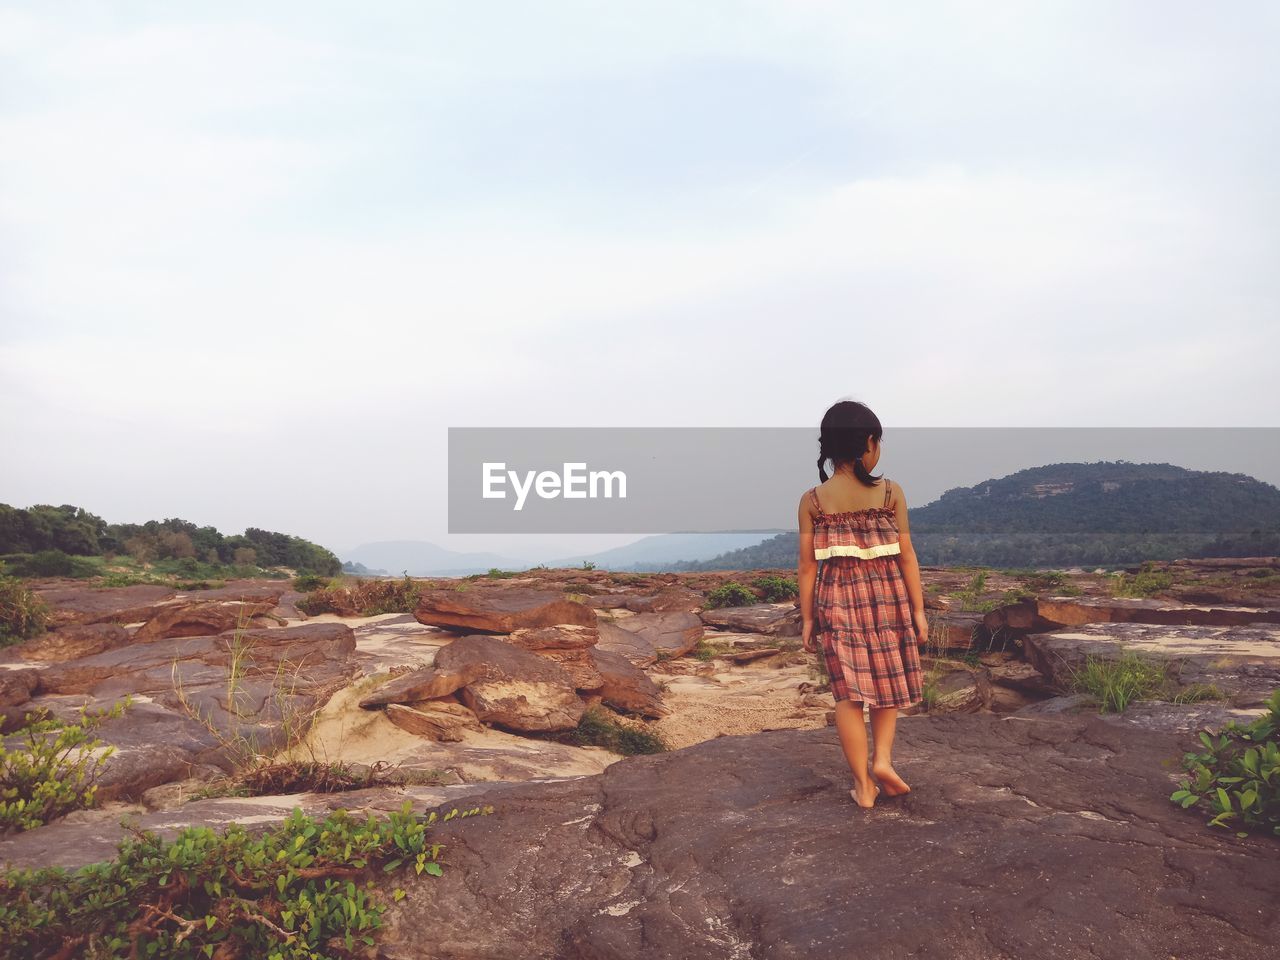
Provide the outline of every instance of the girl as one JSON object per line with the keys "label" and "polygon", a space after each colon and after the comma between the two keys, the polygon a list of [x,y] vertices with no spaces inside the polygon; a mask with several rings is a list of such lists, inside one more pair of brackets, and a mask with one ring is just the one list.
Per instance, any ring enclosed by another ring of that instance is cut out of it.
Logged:
{"label": "girl", "polygon": [[[918,647],[927,641],[928,631],[917,559],[909,538],[906,500],[897,484],[870,473],[880,459],[882,428],[876,415],[862,403],[843,401],[832,406],[822,419],[818,471],[822,484],[805,492],[799,504],[799,589],[805,651],[823,651],[836,704],[836,726],[855,784],[850,796],[863,808],[872,807],[881,791],[893,798],[911,790],[892,767],[891,754],[898,709],[922,700],[922,679]],[[874,761],[868,771],[868,744],[862,704],[869,706],[874,742]],[[829,460],[834,468],[829,478],[825,468]]]}

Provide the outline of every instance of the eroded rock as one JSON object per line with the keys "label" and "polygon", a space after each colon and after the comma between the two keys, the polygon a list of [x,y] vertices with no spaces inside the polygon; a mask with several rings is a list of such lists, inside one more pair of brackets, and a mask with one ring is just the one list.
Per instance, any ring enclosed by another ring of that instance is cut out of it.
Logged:
{"label": "eroded rock", "polygon": [[552,731],[576,728],[586,706],[577,693],[570,675],[556,663],[497,637],[485,635],[472,635],[459,638],[438,650],[435,663],[438,669],[456,672],[479,667],[482,676],[460,688],[459,697],[482,721],[521,731]]}
{"label": "eroded rock", "polygon": [[801,617],[798,608],[790,604],[779,604],[761,603],[739,607],[727,607],[703,610],[700,614],[703,623],[719,629],[776,636],[798,636],[801,631]]}
{"label": "eroded rock", "polygon": [[1182,685],[1210,684],[1227,696],[1234,707],[1259,706],[1280,684],[1280,626],[1262,625],[1242,627],[1170,626],[1130,623],[1096,623],[1044,634],[1031,634],[1024,638],[1024,650],[1029,661],[1053,684],[1064,689],[1069,686],[1072,673],[1082,667],[1090,656],[1103,659],[1117,659],[1126,651],[1163,662]]}
{"label": "eroded rock", "polygon": [[620,710],[653,719],[657,719],[668,715],[670,711],[663,703],[660,689],[645,672],[626,657],[618,653],[594,647],[591,651],[591,656],[596,669],[602,677],[602,684],[596,692],[606,704]]}
{"label": "eroded rock", "polygon": [[421,701],[413,706],[398,704],[389,704],[386,709],[388,719],[403,730],[439,742],[461,741],[468,730],[483,732],[483,727],[475,713],[463,704],[448,700]]}
{"label": "eroded rock", "polygon": [[91,624],[69,624],[29,639],[14,647],[14,653],[25,660],[41,662],[60,662],[88,656],[123,646],[132,641],[129,632],[121,625],[114,623],[95,623]]}
{"label": "eroded rock", "polygon": [[134,640],[138,642],[173,638],[207,636],[231,630],[240,626],[251,627],[269,626],[270,622],[266,619],[276,604],[273,599],[257,601],[220,600],[170,604],[162,608],[134,632]]}
{"label": "eroded rock", "polygon": [[596,612],[587,605],[570,600],[563,594],[519,588],[474,588],[466,590],[430,590],[423,593],[414,614],[419,623],[445,628],[457,632],[477,632],[507,634],[519,629],[551,626],[559,624],[572,624],[590,627],[596,624]]}
{"label": "eroded rock", "polygon": [[692,651],[705,634],[703,621],[694,613],[667,612],[663,613],[643,613],[600,622],[598,647],[625,656],[634,663],[643,666],[652,664],[661,653],[670,657],[680,657]]}
{"label": "eroded rock", "polygon": [[[725,960],[851,956],[879,958],[1091,958],[1255,956],[1280,937],[1280,862],[1268,837],[1226,842],[1205,827],[1204,817],[1171,804],[1168,762],[1183,746],[1167,733],[1113,725],[1097,717],[1062,720],[1000,720],[982,714],[903,719],[894,758],[914,792],[865,812],[852,807],[849,773],[834,729],[783,731],[711,740],[670,754],[627,758],[596,777],[512,787],[490,795],[480,788],[465,803],[493,803],[494,816],[452,820],[435,830],[452,866],[434,883],[409,885],[407,898],[392,908],[378,949],[391,960],[443,955],[511,960],[530,956],[632,960],[641,941],[650,960]],[[867,935],[892,923],[892,935]]]}

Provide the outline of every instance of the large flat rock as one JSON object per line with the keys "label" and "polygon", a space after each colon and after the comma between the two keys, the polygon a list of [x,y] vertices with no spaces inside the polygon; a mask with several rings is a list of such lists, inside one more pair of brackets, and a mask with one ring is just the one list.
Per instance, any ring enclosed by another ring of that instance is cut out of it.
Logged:
{"label": "large flat rock", "polygon": [[636,614],[600,622],[598,647],[603,650],[619,654],[641,666],[650,665],[657,660],[660,654],[671,657],[681,657],[692,651],[705,634],[703,622],[697,614],[688,612],[656,612]]}
{"label": "large flat rock", "polygon": [[175,596],[174,588],[155,585],[137,585],[115,588],[98,588],[75,582],[36,587],[36,593],[51,609],[50,625],[57,626],[72,623],[88,623],[111,622],[122,624],[136,623],[153,617],[163,604]]}
{"label": "large flat rock", "polygon": [[519,629],[571,624],[592,627],[596,622],[596,613],[588,605],[569,600],[564,594],[523,588],[474,587],[464,590],[429,590],[422,594],[414,614],[420,623],[466,633],[477,632],[507,634]]}
{"label": "large flat rock", "polygon": [[1093,623],[1051,633],[1026,635],[1023,639],[1026,658],[1049,679],[1065,688],[1073,671],[1082,666],[1088,657],[1116,659],[1126,651],[1167,662],[1183,684],[1213,684],[1226,694],[1234,706],[1249,707],[1261,704],[1280,683],[1280,627],[1265,624],[1240,627],[1158,625],[1131,623]]}
{"label": "large flat rock", "polygon": [[1195,604],[1148,598],[1132,598],[1051,596],[1038,598],[1034,602],[1037,616],[1043,623],[1070,626],[1104,622],[1179,625],[1236,626],[1257,623],[1280,623],[1280,609],[1272,606],[1250,606],[1223,604]]}
{"label": "large flat rock", "polygon": [[798,636],[801,632],[801,617],[798,608],[791,604],[761,603],[738,607],[726,607],[703,610],[700,614],[702,620],[706,625],[724,630],[775,635]]}
{"label": "large flat rock", "polygon": [[282,747],[289,736],[303,732],[308,716],[349,680],[354,672],[355,641],[351,628],[339,623],[317,623],[282,628],[239,631],[214,636],[173,638],[133,643],[87,657],[45,667],[37,672],[37,696],[30,705],[40,706],[42,697],[83,695],[107,702],[129,695],[140,696],[198,722],[228,741],[241,740],[261,751]]}
{"label": "large flat rock", "polygon": [[1165,764],[1185,747],[1174,735],[1087,718],[1032,720],[953,715],[902,719],[895,758],[914,789],[910,796],[861,812],[848,796],[849,776],[834,728],[720,737],[674,753],[626,758],[594,777],[458,796],[458,804],[493,803],[494,815],[442,823],[434,835],[446,845],[444,877],[407,887],[408,897],[392,909],[379,949],[390,960],[556,957],[562,960],[724,960],[856,957],[953,960],[1111,960],[1270,956],[1280,938],[1280,863],[1274,838],[1237,839],[1170,803],[1171,775]]}

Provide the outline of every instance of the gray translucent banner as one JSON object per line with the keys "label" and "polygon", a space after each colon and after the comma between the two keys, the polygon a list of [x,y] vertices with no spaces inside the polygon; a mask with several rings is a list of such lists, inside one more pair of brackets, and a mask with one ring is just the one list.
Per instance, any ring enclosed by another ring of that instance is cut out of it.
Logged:
{"label": "gray translucent banner", "polygon": [[[1280,428],[886,428],[874,474],[890,477],[906,494],[913,526],[919,517],[923,532],[1014,534],[1032,513],[1059,533],[1239,533],[1280,528]],[[800,495],[817,481],[818,429],[810,428],[503,428],[449,428],[449,533],[571,534],[600,533],[751,532],[794,529]],[[1128,516],[1151,518],[1151,502],[1191,504],[1162,514],[1154,529],[1126,530]],[[1088,497],[1088,520],[1073,524],[1072,507]]]}

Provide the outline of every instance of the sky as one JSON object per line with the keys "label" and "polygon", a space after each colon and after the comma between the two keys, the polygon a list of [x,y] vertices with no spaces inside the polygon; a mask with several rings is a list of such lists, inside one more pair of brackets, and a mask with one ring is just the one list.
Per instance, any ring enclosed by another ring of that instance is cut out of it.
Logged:
{"label": "sky", "polygon": [[[890,435],[895,426],[1280,426],[1275,359],[1280,352],[1279,79],[1272,50],[1280,9],[1265,2],[893,2],[291,3],[0,3],[0,503],[77,503],[114,522],[177,516],[236,532],[250,525],[291,532],[339,549],[382,539],[427,539],[455,549],[543,554],[548,544],[447,534],[445,462],[449,426],[815,426],[829,403],[848,396],[870,404]],[[621,543],[619,536],[556,539],[566,553]]]}

